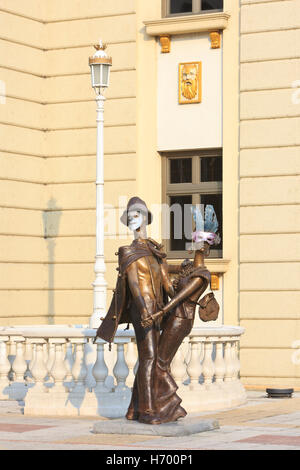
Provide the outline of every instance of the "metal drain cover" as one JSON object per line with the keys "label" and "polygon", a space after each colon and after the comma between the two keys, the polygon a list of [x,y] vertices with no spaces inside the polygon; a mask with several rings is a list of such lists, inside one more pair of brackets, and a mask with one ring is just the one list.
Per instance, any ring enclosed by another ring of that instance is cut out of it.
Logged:
{"label": "metal drain cover", "polygon": [[268,398],[291,398],[294,391],[294,389],[293,388],[285,389],[267,388],[266,391],[268,395]]}

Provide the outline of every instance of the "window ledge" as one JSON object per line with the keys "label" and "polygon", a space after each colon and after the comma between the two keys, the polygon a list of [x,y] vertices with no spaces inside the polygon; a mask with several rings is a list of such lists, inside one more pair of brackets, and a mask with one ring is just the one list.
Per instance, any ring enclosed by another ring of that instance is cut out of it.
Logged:
{"label": "window ledge", "polygon": [[207,258],[209,259],[205,259],[205,264],[211,273],[219,273],[221,274],[227,272],[228,268],[229,268],[230,260],[219,258],[221,259],[215,258]]}
{"label": "window ledge", "polygon": [[230,14],[223,12],[217,12],[213,13],[210,13],[195,15],[176,17],[171,17],[155,20],[144,21],[146,28],[146,33],[151,36],[172,35],[176,35],[200,32],[208,32],[222,30],[226,29],[230,18]]}

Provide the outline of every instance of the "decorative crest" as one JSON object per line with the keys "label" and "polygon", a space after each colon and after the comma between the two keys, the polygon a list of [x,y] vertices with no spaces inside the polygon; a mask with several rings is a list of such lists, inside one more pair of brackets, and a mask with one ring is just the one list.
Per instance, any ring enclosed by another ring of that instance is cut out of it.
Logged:
{"label": "decorative crest", "polygon": [[99,41],[99,44],[95,44],[94,47],[97,51],[100,50],[105,50],[107,48],[107,44],[102,42],[101,38]]}

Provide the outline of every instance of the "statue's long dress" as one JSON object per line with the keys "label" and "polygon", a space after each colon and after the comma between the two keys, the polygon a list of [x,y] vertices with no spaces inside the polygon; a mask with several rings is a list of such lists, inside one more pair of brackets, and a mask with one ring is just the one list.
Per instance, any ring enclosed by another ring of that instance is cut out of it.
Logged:
{"label": "statue's long dress", "polygon": [[[186,415],[186,411],[181,406],[181,399],[177,394],[178,387],[174,379],[171,374],[170,367],[172,361],[183,340],[190,332],[193,326],[195,314],[196,303],[187,298],[177,305],[172,311],[168,313],[165,319],[163,320],[162,331],[159,341],[157,364],[154,380],[156,397],[155,403],[156,411],[156,416],[160,418],[161,422],[167,422],[174,421]],[[178,284],[177,292],[182,291],[190,281],[191,277],[199,277],[199,288],[195,293],[198,300],[207,287],[209,280],[209,274],[207,270],[199,275],[199,268],[194,268],[194,272],[190,275],[181,279]]]}

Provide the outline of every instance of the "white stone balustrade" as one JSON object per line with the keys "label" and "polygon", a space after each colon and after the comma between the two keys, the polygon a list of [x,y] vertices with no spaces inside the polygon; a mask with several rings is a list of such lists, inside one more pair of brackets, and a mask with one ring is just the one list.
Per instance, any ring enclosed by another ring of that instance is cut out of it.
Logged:
{"label": "white stone balustrade", "polygon": [[[111,352],[109,352],[107,343],[100,339],[93,344],[95,329],[58,326],[0,328],[0,400],[11,399],[24,401],[24,415],[75,415],[116,417],[124,416],[129,403],[135,374],[137,369],[137,356],[134,332],[130,330],[118,330]],[[240,337],[244,332],[244,328],[219,326],[194,328],[180,348],[171,365],[171,370],[179,388],[178,393],[183,401],[182,405],[189,412],[206,411],[235,406],[246,402],[246,393],[239,379],[240,366],[238,352]],[[93,363],[89,364],[92,356]],[[87,378],[90,371],[91,378]]]}

